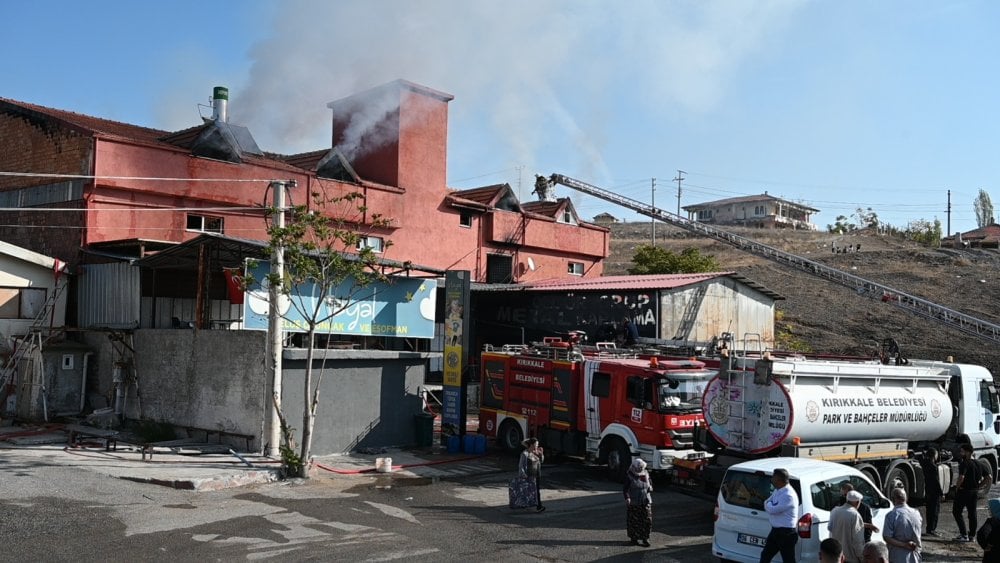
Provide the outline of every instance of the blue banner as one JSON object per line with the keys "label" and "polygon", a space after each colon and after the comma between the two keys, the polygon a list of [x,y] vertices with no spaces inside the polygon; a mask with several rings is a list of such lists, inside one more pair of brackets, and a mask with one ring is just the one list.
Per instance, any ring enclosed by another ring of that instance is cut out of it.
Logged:
{"label": "blue banner", "polygon": [[[316,285],[310,281],[294,287],[287,300],[289,306],[281,313],[282,330],[289,332],[306,332],[308,328],[307,318],[320,306],[316,333],[414,338],[434,338],[437,280],[399,277],[391,277],[389,283],[376,282],[359,288],[352,277],[323,296],[319,295]],[[260,261],[248,271],[256,282],[248,286],[244,303],[244,328],[252,330],[267,330],[270,305],[267,277],[270,271],[270,262]]]}

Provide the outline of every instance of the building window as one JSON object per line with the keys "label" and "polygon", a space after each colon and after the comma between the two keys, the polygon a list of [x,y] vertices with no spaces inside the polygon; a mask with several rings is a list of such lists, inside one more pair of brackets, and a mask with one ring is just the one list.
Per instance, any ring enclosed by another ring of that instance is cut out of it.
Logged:
{"label": "building window", "polygon": [[486,283],[513,283],[513,256],[496,254],[487,254],[487,260]]}
{"label": "building window", "polygon": [[0,319],[34,319],[43,311],[47,293],[46,289],[40,288],[26,288],[0,287]]}
{"label": "building window", "polygon": [[468,228],[471,228],[472,224],[472,214],[464,212],[460,214],[460,226]]}
{"label": "building window", "polygon": [[219,217],[213,217],[194,214],[187,214],[187,225],[186,229],[189,231],[217,233],[223,234],[223,218]]}
{"label": "building window", "polygon": [[568,224],[575,224],[572,212],[568,209],[563,211],[558,222]]}
{"label": "building window", "polygon": [[568,262],[568,274],[582,276],[584,272],[584,264],[577,262]]}
{"label": "building window", "polygon": [[370,248],[374,253],[383,253],[384,243],[382,237],[370,236],[362,236],[357,243],[356,248],[360,251],[366,248]]}

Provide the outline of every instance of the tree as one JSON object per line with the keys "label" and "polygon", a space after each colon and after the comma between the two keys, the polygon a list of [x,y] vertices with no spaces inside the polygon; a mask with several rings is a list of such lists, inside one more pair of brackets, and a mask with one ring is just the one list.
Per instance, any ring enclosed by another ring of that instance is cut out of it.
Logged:
{"label": "tree", "polygon": [[856,229],[856,226],[852,223],[850,223],[848,217],[839,214],[836,219],[834,225],[827,225],[828,232],[835,234],[845,234]]}
{"label": "tree", "polygon": [[907,238],[931,247],[939,247],[942,236],[942,229],[940,220],[936,219],[932,222],[921,219],[919,220],[911,221],[904,232],[904,234]]}
{"label": "tree", "polygon": [[995,223],[994,209],[989,194],[981,188],[977,197],[974,202],[974,208],[976,216],[977,226],[981,228]]}
{"label": "tree", "polygon": [[[307,348],[303,390],[303,415],[299,451],[295,451],[294,429],[290,427],[281,409],[276,405],[281,425],[282,441],[280,448],[286,473],[307,478],[314,427],[326,357],[325,347],[319,373],[314,382],[315,336],[319,327],[355,303],[371,297],[365,289],[374,282],[389,282],[388,278],[378,269],[378,256],[369,241],[372,230],[388,226],[388,220],[377,214],[369,214],[362,194],[354,191],[331,197],[317,190],[310,195],[313,206],[299,205],[290,209],[290,218],[285,226],[271,225],[268,229],[269,240],[267,250],[272,260],[279,251],[284,253],[285,269],[283,279],[272,273],[267,276],[268,283],[287,296],[310,294],[316,299],[289,298],[290,310],[281,316],[287,320],[295,311],[295,318],[304,320]],[[385,241],[382,252],[391,244]]]}
{"label": "tree", "polygon": [[632,275],[694,273],[718,271],[722,269],[714,256],[701,254],[697,248],[686,248],[679,254],[651,245],[640,245],[636,249],[633,259],[633,266],[627,270]]}
{"label": "tree", "polygon": [[870,228],[877,231],[880,223],[877,213],[870,207],[865,209],[858,207],[853,215],[857,220],[857,229],[863,229]]}

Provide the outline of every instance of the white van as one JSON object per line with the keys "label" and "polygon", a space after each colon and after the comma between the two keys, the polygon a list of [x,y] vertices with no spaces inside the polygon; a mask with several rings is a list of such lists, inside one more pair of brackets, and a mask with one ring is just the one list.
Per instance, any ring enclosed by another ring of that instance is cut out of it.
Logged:
{"label": "white van", "polygon": [[[848,466],[830,462],[800,458],[777,457],[748,461],[731,466],[725,474],[717,499],[712,549],[714,555],[725,561],[757,563],[771,527],[763,503],[772,493],[771,477],[775,469],[784,468],[789,472],[790,482],[800,500],[798,527],[799,540],[796,546],[796,561],[818,561],[820,542],[830,536],[827,527],[831,512],[840,497],[840,484],[849,481],[872,509],[874,523],[881,532],[885,516],[892,507],[891,503],[860,471]],[[880,531],[871,536],[880,540]],[[773,561],[781,561],[780,553]]]}

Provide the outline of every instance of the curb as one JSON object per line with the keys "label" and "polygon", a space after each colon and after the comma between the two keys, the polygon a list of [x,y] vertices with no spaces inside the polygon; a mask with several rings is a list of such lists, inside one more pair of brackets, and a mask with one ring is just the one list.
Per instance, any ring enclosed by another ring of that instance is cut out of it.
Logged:
{"label": "curb", "polygon": [[272,483],[279,480],[279,472],[275,470],[259,470],[257,471],[244,471],[224,476],[218,476],[202,478],[163,478],[128,476],[118,476],[118,478],[129,481],[157,485],[182,490],[205,491],[215,491],[252,485]]}

